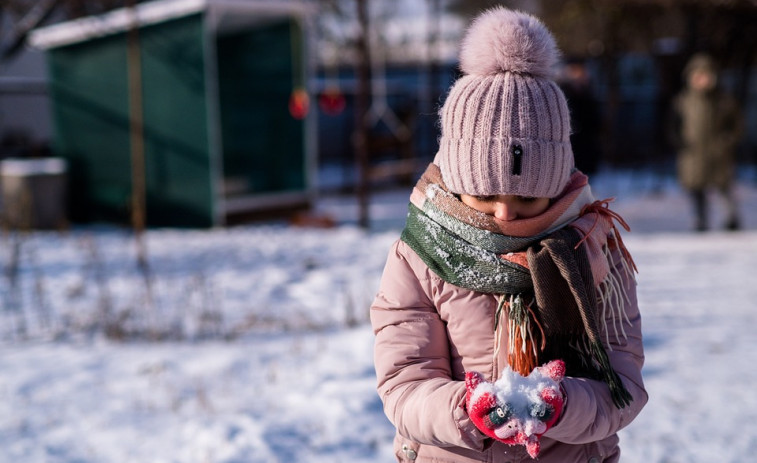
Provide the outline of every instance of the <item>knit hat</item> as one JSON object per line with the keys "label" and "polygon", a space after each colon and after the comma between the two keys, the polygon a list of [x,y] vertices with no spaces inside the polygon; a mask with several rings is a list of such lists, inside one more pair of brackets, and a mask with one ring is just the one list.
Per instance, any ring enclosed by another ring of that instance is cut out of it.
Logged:
{"label": "knit hat", "polygon": [[459,65],[465,74],[453,85],[440,112],[442,131],[439,150],[434,161],[440,168],[445,185],[453,192],[474,195],[514,195],[552,198],[558,196],[567,184],[574,164],[570,140],[569,112],[563,92],[550,77],[552,68],[560,55],[553,38],[542,22],[531,15],[498,7],[484,12],[474,20],[463,39]]}
{"label": "knit hat", "polygon": [[683,75],[687,77],[696,70],[700,70],[712,73],[717,73],[717,67],[713,59],[710,55],[703,53],[697,53],[691,57],[684,68]]}

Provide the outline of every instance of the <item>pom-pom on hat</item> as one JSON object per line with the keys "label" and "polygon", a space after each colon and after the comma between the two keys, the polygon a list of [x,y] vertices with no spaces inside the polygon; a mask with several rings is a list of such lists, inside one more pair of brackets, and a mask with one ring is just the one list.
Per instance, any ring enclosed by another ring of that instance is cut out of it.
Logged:
{"label": "pom-pom on hat", "polygon": [[498,7],[484,12],[473,21],[463,40],[460,55],[460,66],[465,75],[453,85],[440,112],[442,131],[439,150],[434,161],[440,168],[444,182],[455,193],[474,195],[514,195],[552,198],[558,196],[567,185],[574,163],[570,140],[569,110],[563,93],[551,78],[552,68],[560,56],[554,38],[541,21],[528,14]]}

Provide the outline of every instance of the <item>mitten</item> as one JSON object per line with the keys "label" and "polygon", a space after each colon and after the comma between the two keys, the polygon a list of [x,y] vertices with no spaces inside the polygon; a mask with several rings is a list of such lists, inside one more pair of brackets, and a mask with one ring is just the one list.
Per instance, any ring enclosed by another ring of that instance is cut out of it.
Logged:
{"label": "mitten", "polygon": [[533,370],[527,377],[523,377],[508,367],[497,381],[493,383],[485,380],[482,374],[475,372],[466,372],[466,406],[472,422],[486,435],[509,445],[524,445],[532,458],[536,458],[540,450],[539,437],[556,423],[563,409],[564,397],[559,384],[565,374],[565,366],[563,360],[555,360]]}

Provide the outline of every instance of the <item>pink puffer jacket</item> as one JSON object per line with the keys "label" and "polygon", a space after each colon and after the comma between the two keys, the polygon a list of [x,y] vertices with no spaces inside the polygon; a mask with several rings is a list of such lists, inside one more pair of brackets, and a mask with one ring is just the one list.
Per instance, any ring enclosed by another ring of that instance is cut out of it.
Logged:
{"label": "pink puffer jacket", "polygon": [[[371,321],[376,336],[375,361],[379,392],[387,416],[396,427],[395,453],[399,462],[432,462],[447,463],[532,461],[522,446],[509,446],[486,438],[470,421],[466,412],[464,376],[466,371],[479,371],[490,380],[496,380],[506,364],[507,351],[503,348],[495,358],[494,317],[497,304],[496,296],[472,291],[447,283],[434,274],[407,244],[399,240],[392,246],[384,271],[379,291],[371,307]],[[630,300],[626,310],[632,326],[624,326],[627,337],[619,342],[612,336],[608,352],[613,366],[634,398],[630,406],[620,410],[614,406],[605,382],[568,377],[563,382],[567,397],[565,409],[557,424],[541,437],[541,452],[537,461],[544,463],[597,462],[618,462],[620,453],[616,432],[631,422],[648,400],[640,372],[644,359],[641,332],[641,321],[636,298],[635,283],[616,267],[613,272],[623,281]],[[506,338],[500,345],[507,346]]]}

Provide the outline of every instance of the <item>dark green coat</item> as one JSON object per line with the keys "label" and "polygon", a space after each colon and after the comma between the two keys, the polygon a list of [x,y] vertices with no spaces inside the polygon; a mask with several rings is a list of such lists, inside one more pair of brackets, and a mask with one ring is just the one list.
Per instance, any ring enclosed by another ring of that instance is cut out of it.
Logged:
{"label": "dark green coat", "polygon": [[697,190],[712,186],[720,188],[728,188],[732,182],[735,165],[735,150],[740,138],[743,124],[738,106],[733,98],[717,89],[704,93],[686,89],[676,97],[673,104],[675,139],[678,150],[677,164],[679,180],[684,188]]}

